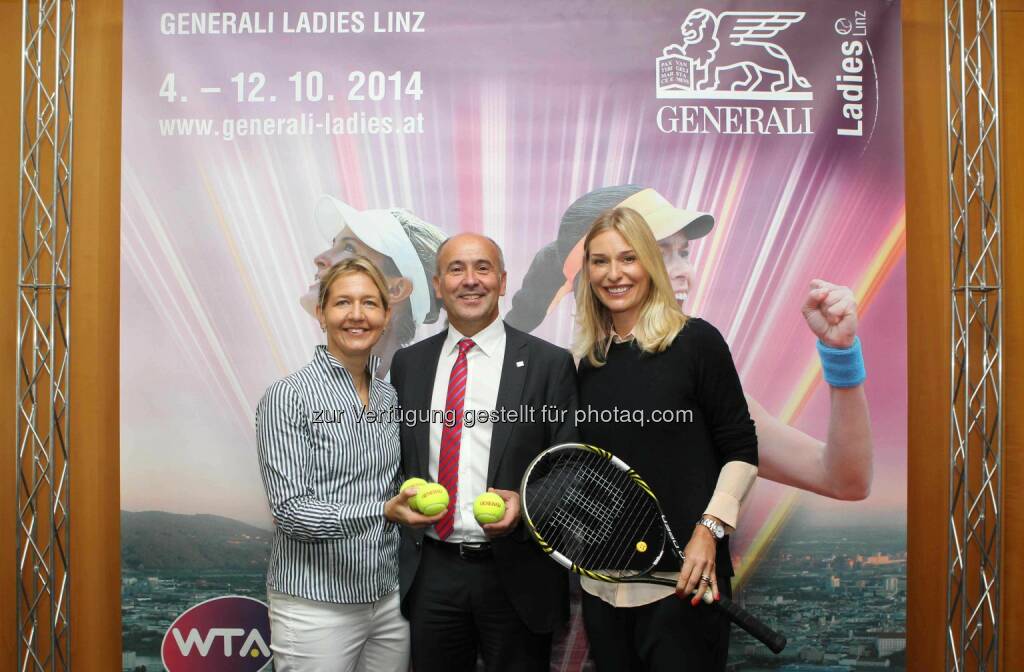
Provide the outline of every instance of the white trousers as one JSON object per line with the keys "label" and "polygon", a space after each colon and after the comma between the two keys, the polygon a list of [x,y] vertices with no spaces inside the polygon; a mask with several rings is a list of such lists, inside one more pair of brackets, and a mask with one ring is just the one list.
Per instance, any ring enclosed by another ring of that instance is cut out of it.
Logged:
{"label": "white trousers", "polygon": [[268,594],[270,605],[271,646],[275,672],[352,672],[356,671],[379,672],[406,672],[409,666],[410,644],[409,624],[400,612],[398,590],[373,603],[359,604],[340,604],[308,600],[270,590]]}

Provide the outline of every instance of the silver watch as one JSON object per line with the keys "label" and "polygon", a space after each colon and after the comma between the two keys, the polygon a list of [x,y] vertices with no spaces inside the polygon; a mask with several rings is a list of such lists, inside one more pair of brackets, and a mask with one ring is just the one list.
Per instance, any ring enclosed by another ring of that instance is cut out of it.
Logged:
{"label": "silver watch", "polygon": [[706,527],[712,534],[716,541],[725,538],[725,528],[721,523],[709,517],[704,516],[700,519],[697,524]]}

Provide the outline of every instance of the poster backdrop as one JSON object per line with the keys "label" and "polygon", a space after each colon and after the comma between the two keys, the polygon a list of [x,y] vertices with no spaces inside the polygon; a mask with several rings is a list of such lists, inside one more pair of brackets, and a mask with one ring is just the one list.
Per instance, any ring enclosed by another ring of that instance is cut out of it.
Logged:
{"label": "poster backdrop", "polygon": [[[255,670],[267,663],[261,610],[271,525],[256,462],[253,417],[256,403],[269,383],[306,364],[323,335],[306,308],[317,271],[352,251],[376,253],[390,275],[407,277],[414,290],[396,312],[398,342],[442,329],[420,258],[443,236],[462,231],[483,232],[503,245],[509,276],[503,310],[518,325],[563,346],[573,333],[573,299],[554,300],[574,237],[559,221],[571,202],[597,187],[630,184],[654,188],[676,206],[713,215],[715,228],[689,245],[688,268],[674,282],[687,311],[717,325],[732,348],[747,393],[772,415],[815,438],[827,437],[830,400],[800,308],[813,277],[850,286],[858,296],[875,446],[872,492],[864,501],[840,501],[761,480],[747,507],[734,545],[743,601],[791,638],[782,659],[735,634],[731,659],[744,671],[795,663],[851,670],[858,660],[902,669],[905,638],[906,333],[899,4],[885,0],[734,2],[387,2],[127,0],[124,12],[121,325],[121,457],[124,669]],[[560,669],[581,669],[587,648],[577,626],[562,636],[555,663]],[[401,225],[371,226],[374,217],[392,217]]]}

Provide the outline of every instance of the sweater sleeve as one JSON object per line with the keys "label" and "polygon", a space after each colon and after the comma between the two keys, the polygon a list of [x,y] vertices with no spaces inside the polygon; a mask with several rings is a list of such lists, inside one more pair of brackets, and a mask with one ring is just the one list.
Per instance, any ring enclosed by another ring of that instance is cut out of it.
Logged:
{"label": "sweater sleeve", "polygon": [[716,328],[702,320],[697,336],[697,364],[698,398],[709,428],[713,445],[721,466],[735,460],[756,466],[758,462],[756,433],[734,363],[727,344]]}

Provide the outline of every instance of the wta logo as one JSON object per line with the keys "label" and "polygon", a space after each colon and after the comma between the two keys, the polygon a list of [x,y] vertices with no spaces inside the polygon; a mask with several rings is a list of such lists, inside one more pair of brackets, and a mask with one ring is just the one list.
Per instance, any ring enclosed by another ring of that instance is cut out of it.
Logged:
{"label": "wta logo", "polygon": [[177,617],[165,634],[161,648],[162,663],[169,672],[257,672],[265,667],[271,660],[268,606],[263,601],[241,596],[226,596],[211,599],[193,606]]}

